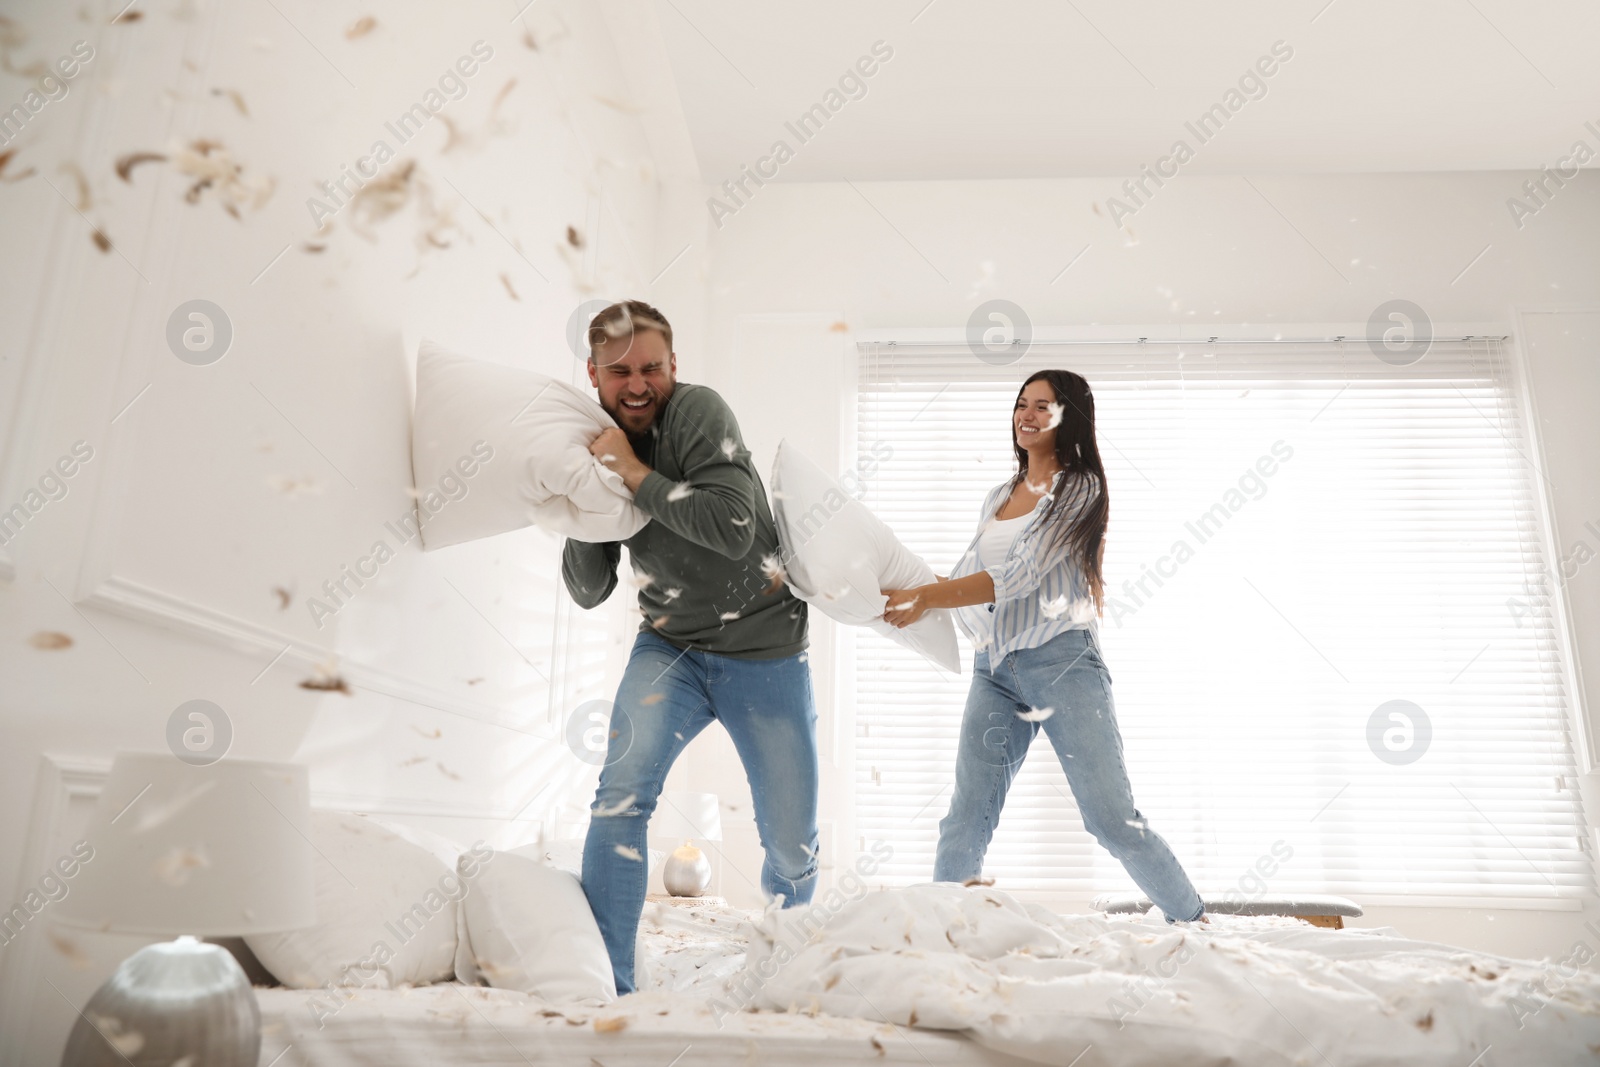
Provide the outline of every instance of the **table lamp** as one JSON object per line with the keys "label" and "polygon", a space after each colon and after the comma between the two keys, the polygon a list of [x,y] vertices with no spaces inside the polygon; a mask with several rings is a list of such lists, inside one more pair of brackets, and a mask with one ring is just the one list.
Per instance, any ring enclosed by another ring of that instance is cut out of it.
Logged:
{"label": "table lamp", "polygon": [[245,972],[227,949],[197,939],[208,936],[237,936],[309,926],[316,920],[307,769],[297,764],[230,759],[196,767],[169,754],[118,753],[85,836],[94,853],[55,912],[60,922],[104,932],[177,936],[177,940],[149,945],[126,959],[85,1005],[67,1041],[62,1067],[189,1063],[209,1067],[256,1067],[260,1054],[260,1012]]}
{"label": "table lamp", "polygon": [[684,841],[671,854],[663,867],[663,884],[670,895],[680,897],[699,897],[710,887],[711,867],[703,852],[690,839],[720,840],[722,835],[718,797],[714,794],[683,792],[661,793],[649,830],[660,837]]}

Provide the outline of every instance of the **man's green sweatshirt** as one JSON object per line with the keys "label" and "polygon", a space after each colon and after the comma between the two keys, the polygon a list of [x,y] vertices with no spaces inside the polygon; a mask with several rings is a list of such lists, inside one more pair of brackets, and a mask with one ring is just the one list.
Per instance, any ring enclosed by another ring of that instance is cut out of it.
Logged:
{"label": "man's green sweatshirt", "polygon": [[586,610],[604,601],[616,586],[622,543],[628,547],[642,613],[641,631],[653,631],[677,646],[751,660],[793,655],[807,648],[807,609],[774,574],[781,550],[766,494],[732,413],[718,393],[706,386],[678,382],[646,440],[633,442],[641,460],[652,469],[636,491],[635,502],[652,520],[625,542],[590,543],[567,539],[563,551],[563,578],[573,599]]}

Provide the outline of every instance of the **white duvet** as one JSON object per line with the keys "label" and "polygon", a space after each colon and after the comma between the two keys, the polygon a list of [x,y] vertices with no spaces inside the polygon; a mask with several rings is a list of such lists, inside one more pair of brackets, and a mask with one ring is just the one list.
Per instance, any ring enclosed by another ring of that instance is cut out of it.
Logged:
{"label": "white duvet", "polygon": [[928,885],[874,893],[840,907],[810,941],[805,907],[765,914],[749,946],[746,972],[729,993],[766,1009],[821,1012],[931,1029],[960,1030],[987,1047],[1040,1063],[1070,1065],[1091,1046],[1100,1054],[1084,1061],[1131,1067],[1339,1065],[1591,1065],[1600,1061],[1600,974],[1546,982],[1554,997],[1543,996],[1529,983],[1549,976],[1540,965],[1400,938],[1393,930],[1321,929],[1288,918],[1227,916],[1189,927],[1170,927],[1158,919],[1055,914],[991,889]]}

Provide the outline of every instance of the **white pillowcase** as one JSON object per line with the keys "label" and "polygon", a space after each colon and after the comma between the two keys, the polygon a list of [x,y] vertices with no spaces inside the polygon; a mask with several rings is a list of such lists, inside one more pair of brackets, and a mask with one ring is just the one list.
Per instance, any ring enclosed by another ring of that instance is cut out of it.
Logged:
{"label": "white pillowcase", "polygon": [[772,508],[783,553],[787,583],[797,596],[840,623],[870,627],[951,672],[960,673],[960,663],[953,620],[947,610],[928,611],[914,624],[900,629],[881,620],[887,601],[881,589],[906,589],[934,583],[936,577],[929,565],[906,549],[888,527],[840,484],[786,441],[780,441],[771,478]]}
{"label": "white pillowcase", "polygon": [[455,967],[459,980],[475,985],[480,977],[491,986],[533,994],[550,1001],[580,1000],[594,1005],[615,1000],[615,981],[608,954],[586,896],[576,875],[544,863],[539,845],[495,853],[481,865],[461,906],[464,922]]}
{"label": "white pillowcase", "polygon": [[384,989],[448,980],[454,972],[457,902],[466,890],[454,869],[430,848],[405,839],[410,835],[358,815],[314,810],[311,816],[311,838],[315,848],[316,926],[291,931],[247,936],[245,941],[263,965],[287,987],[305,989],[334,985]]}
{"label": "white pillowcase", "polygon": [[418,349],[416,402],[412,430],[412,464],[423,547],[430,550],[535,525],[553,533],[591,542],[624,540],[649,522],[618,475],[601,464],[587,449],[597,434],[616,424],[596,401],[567,384],[535,372],[460,356],[425,338]]}

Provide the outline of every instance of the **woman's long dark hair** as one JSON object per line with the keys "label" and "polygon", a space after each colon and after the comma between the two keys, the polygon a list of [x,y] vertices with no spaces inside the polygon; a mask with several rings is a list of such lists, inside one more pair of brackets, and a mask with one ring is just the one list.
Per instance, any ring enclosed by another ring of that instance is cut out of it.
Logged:
{"label": "woman's long dark hair", "polygon": [[[1066,370],[1044,369],[1029,376],[1019,389],[1018,400],[1029,384],[1043,379],[1052,389],[1061,414],[1055,429],[1055,456],[1063,472],[1059,491],[1054,494],[1042,520],[1053,530],[1057,545],[1066,544],[1088,581],[1098,615],[1103,615],[1104,587],[1102,568],[1109,504],[1104,467],[1096,440],[1094,399],[1089,384],[1081,375]],[[1013,429],[1014,448],[1019,467],[1012,484],[1013,491],[1028,475],[1028,452],[1016,441]],[[1070,524],[1058,521],[1062,513],[1078,512]]]}

